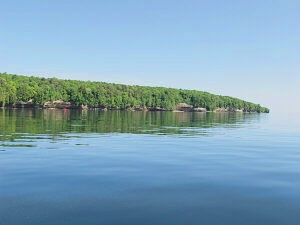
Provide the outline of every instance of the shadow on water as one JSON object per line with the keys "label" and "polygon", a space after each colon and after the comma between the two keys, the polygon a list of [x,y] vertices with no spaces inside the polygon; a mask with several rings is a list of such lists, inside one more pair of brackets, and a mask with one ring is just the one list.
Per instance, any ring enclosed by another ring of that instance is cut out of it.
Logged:
{"label": "shadow on water", "polygon": [[[260,118],[259,114],[225,113],[200,113],[178,112],[139,112],[117,111],[92,111],[70,110],[66,112],[62,110],[17,109],[8,109],[6,110],[0,110],[0,136],[1,146],[7,146],[8,144],[2,142],[15,142],[19,140],[30,141],[48,139],[63,139],[73,137],[79,137],[83,134],[105,134],[120,133],[143,134],[166,135],[179,135],[183,136],[208,135],[212,134],[215,128],[230,128],[234,129],[243,127],[247,124],[257,123]],[[22,146],[34,146],[34,145],[22,143]]]}

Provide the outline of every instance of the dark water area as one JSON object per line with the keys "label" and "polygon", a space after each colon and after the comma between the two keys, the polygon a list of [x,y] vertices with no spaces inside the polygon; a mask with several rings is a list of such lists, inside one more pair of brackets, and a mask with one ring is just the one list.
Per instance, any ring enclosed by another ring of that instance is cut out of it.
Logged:
{"label": "dark water area", "polygon": [[144,225],[220,224],[279,225],[300,224],[300,128],[294,120],[289,121],[292,117],[284,115],[228,113],[148,112],[103,111],[57,110],[27,110],[0,110],[0,225],[70,225],[92,224],[111,225]]}

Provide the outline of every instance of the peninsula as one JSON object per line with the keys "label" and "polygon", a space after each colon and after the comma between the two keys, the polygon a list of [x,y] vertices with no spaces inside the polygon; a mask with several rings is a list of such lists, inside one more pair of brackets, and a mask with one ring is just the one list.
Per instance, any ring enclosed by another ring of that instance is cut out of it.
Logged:
{"label": "peninsula", "polygon": [[85,81],[67,80],[52,78],[31,77],[4,73],[0,73],[0,103],[2,107],[8,107],[23,108],[28,107],[51,108],[71,108],[113,110],[131,110],[135,111],[139,110],[160,111],[171,111],[171,110],[204,112],[209,111],[234,112],[249,112],[268,113],[269,109],[256,104],[232,97],[211,94],[207,92],[192,90],[186,90],[171,88],[116,84],[112,83]]}

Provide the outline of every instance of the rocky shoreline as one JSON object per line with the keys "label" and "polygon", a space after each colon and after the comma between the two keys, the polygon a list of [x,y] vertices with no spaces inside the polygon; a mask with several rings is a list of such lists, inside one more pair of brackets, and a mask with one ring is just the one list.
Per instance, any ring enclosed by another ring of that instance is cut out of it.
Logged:
{"label": "rocky shoreline", "polygon": [[174,110],[167,110],[163,108],[159,107],[155,107],[137,106],[131,107],[124,109],[116,107],[115,108],[111,108],[102,106],[96,107],[92,107],[84,105],[78,105],[80,106],[70,103],[72,102],[67,102],[59,100],[55,101],[49,101],[44,104],[45,105],[40,105],[33,103],[31,100],[27,102],[19,101],[11,105],[6,107],[7,108],[16,108],[14,109],[27,108],[52,109],[70,109],[93,110],[98,110],[103,111],[114,110],[137,111],[163,111],[186,112],[219,112],[242,113],[254,113],[258,111],[246,111],[242,109],[219,108],[215,109],[214,111],[210,111],[205,108],[197,107],[184,103],[179,103],[176,105]]}

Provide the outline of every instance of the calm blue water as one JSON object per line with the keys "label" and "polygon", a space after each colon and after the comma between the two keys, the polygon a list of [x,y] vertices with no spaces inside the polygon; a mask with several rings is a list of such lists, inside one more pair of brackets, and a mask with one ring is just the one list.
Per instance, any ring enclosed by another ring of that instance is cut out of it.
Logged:
{"label": "calm blue water", "polygon": [[69,111],[65,113],[59,110],[0,110],[0,225],[7,225],[70,225],[85,224],[118,225],[153,225],[179,225],[208,224],[279,225],[300,224],[300,130],[295,116],[285,115],[259,114],[146,112],[93,112]]}

